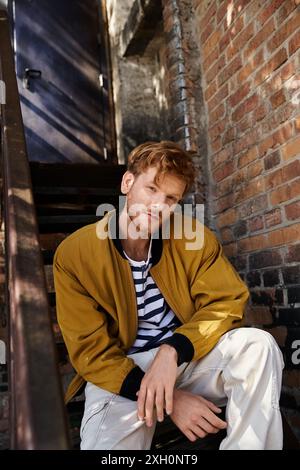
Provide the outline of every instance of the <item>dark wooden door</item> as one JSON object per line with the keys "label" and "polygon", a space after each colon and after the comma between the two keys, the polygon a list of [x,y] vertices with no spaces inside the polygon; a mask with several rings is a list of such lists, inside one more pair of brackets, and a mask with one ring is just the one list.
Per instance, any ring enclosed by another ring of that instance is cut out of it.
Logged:
{"label": "dark wooden door", "polygon": [[107,125],[110,111],[107,96],[106,55],[101,42],[101,0],[16,0],[11,3],[14,19],[14,38],[18,83],[25,129],[29,160],[50,163],[112,163],[114,159],[110,131]]}

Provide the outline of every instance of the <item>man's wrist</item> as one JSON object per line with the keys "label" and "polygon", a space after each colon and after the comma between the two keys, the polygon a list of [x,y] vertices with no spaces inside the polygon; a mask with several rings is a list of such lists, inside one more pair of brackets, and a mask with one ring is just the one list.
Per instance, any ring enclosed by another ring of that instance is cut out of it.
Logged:
{"label": "man's wrist", "polygon": [[166,356],[168,355],[169,357],[174,359],[177,365],[178,355],[177,351],[174,346],[167,344],[162,344],[159,348],[159,352],[165,355]]}

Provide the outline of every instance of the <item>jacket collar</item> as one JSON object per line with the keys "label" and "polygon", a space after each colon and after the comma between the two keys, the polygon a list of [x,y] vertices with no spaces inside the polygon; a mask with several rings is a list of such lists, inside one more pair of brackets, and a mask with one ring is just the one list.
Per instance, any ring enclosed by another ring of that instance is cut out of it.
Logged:
{"label": "jacket collar", "polygon": [[[127,260],[126,256],[125,256],[119,235],[120,231],[119,230],[119,208],[112,210],[108,215],[109,216],[108,223],[108,229],[109,235],[112,240],[115,247],[122,257]],[[152,257],[152,266],[158,263],[161,257],[163,248],[162,230],[160,226],[158,231],[153,234],[151,255]],[[117,236],[112,236],[115,234]]]}

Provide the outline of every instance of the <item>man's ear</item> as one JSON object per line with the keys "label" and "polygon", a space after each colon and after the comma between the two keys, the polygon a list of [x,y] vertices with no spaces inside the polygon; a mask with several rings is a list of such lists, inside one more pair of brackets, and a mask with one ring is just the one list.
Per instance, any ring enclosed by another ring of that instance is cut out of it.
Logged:
{"label": "man's ear", "polygon": [[121,190],[122,194],[127,194],[132,186],[134,182],[134,178],[135,180],[133,173],[132,173],[127,170],[124,174],[122,178],[121,186]]}

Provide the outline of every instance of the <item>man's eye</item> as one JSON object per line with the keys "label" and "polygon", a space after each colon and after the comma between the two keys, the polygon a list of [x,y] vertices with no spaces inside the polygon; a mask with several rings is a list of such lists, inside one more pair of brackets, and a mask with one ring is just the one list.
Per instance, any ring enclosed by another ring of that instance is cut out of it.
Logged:
{"label": "man's eye", "polygon": [[155,191],[155,188],[151,186],[152,187],[148,187],[148,189],[152,190],[150,191]]}

